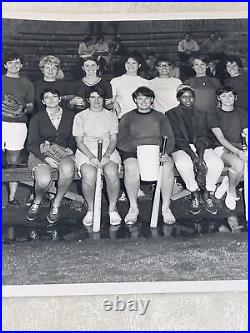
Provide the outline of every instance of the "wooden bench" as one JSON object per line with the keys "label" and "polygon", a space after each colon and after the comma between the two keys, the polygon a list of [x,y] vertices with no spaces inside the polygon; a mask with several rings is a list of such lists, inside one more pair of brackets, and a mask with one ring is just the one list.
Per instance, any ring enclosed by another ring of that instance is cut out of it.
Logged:
{"label": "wooden bench", "polygon": [[[6,182],[17,181],[23,184],[33,187],[34,185],[34,179],[33,179],[30,171],[27,167],[27,165],[19,165],[15,167],[8,167],[2,169],[2,182],[4,183]],[[65,195],[66,198],[83,203],[85,203],[83,196],[69,190]],[[183,198],[191,193],[186,189],[184,189],[179,192],[172,195],[170,200],[177,200]],[[219,184],[221,182],[223,177],[227,174],[229,168],[225,167],[219,180]],[[56,188],[54,184],[49,188],[48,192],[54,194],[56,193]],[[58,178],[58,172],[54,171],[52,174],[52,180],[56,181]],[[74,182],[80,180],[79,176],[76,171],[74,178]],[[175,177],[181,177],[175,168]],[[121,171],[119,175],[120,178],[123,178],[123,171]]]}

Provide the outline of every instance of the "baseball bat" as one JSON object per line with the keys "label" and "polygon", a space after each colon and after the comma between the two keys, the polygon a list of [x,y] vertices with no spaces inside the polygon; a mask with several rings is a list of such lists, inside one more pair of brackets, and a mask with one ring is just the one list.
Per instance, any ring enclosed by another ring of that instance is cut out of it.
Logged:
{"label": "baseball bat", "polygon": [[[244,170],[244,193],[245,211],[245,217],[247,222],[248,220],[248,163],[246,160]],[[242,136],[242,151],[247,152],[247,147],[246,138],[243,134]]]}
{"label": "baseball bat", "polygon": [[[160,162],[158,178],[154,196],[152,211],[151,219],[150,224],[150,228],[157,228],[159,210],[160,198],[161,183],[162,177],[163,164],[164,163]],[[163,144],[162,153],[165,154],[166,150],[167,138],[165,135],[163,138]]]}
{"label": "baseball bat", "polygon": [[[98,232],[100,231],[101,213],[101,209],[102,189],[102,169],[100,165],[97,170],[96,184],[95,191],[94,201],[93,216],[93,232]],[[97,155],[99,162],[100,162],[102,158],[102,147],[103,143],[102,140],[98,140],[98,157]]]}

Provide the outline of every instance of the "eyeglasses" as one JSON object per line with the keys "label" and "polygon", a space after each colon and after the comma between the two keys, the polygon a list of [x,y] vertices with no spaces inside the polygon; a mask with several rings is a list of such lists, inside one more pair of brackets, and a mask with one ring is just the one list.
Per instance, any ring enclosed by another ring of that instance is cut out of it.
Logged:
{"label": "eyeglasses", "polygon": [[164,64],[160,64],[156,66],[159,67],[161,68],[164,67],[170,67],[170,64],[166,64],[168,63]]}

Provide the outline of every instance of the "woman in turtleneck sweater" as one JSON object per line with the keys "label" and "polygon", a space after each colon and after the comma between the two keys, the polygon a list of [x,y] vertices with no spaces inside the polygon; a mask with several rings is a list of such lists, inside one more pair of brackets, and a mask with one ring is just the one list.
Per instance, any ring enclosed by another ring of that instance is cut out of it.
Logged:
{"label": "woman in turtleneck sweater", "polygon": [[[195,96],[194,90],[190,86],[182,85],[177,88],[177,94],[176,96],[180,103],[178,106],[167,112],[167,114],[173,130],[175,139],[175,147],[172,156],[177,169],[185,183],[187,188],[191,193],[191,197],[190,212],[194,215],[198,214],[201,210],[200,203],[202,201],[206,210],[212,214],[216,214],[217,210],[213,203],[211,194],[215,191],[217,182],[221,174],[224,165],[222,161],[214,152],[212,148],[212,143],[209,136],[209,131],[206,122],[206,113],[200,111],[194,106]],[[204,177],[204,183],[199,182]],[[197,175],[203,170],[204,174]]]}

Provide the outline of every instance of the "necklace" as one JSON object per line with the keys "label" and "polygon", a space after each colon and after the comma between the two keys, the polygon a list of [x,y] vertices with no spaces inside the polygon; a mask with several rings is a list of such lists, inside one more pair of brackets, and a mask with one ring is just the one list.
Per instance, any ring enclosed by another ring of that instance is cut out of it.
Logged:
{"label": "necklace", "polygon": [[82,81],[88,86],[92,86],[98,83],[101,79],[102,78],[98,77],[94,80],[96,81],[90,82],[88,82],[85,77],[81,79],[83,80]]}
{"label": "necklace", "polygon": [[207,85],[206,79],[205,75],[204,77],[197,77],[201,85],[204,87]]}

